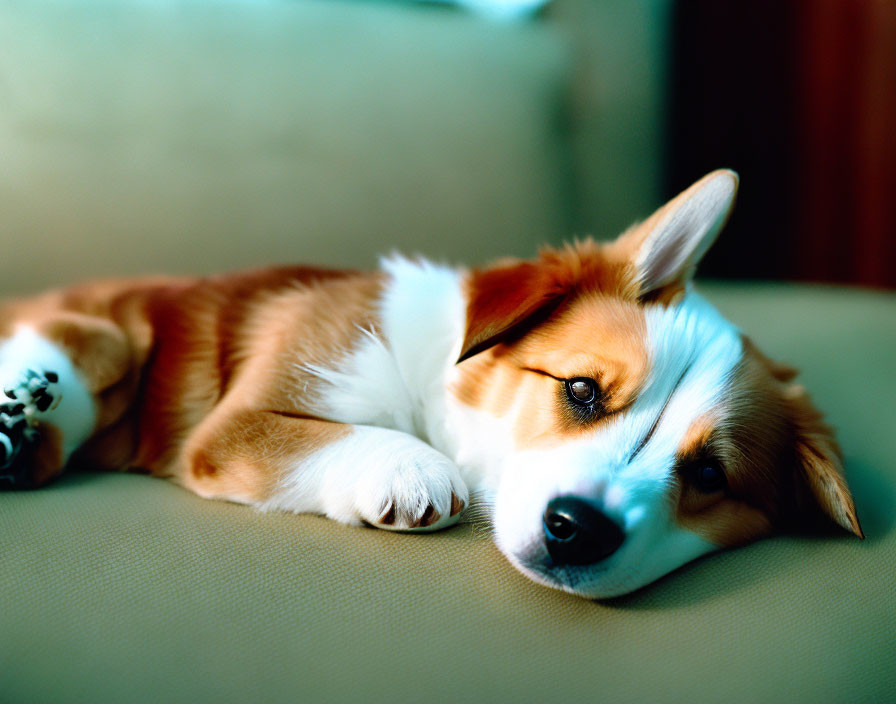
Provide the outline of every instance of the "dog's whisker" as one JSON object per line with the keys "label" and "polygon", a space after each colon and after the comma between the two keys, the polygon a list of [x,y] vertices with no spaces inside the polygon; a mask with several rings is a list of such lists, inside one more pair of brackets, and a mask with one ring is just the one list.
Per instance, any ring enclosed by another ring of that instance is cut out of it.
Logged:
{"label": "dog's whisker", "polygon": [[471,492],[468,506],[464,512],[462,522],[470,526],[472,533],[489,537],[494,535],[494,526],[492,518],[494,513],[494,502],[487,492],[481,490]]}

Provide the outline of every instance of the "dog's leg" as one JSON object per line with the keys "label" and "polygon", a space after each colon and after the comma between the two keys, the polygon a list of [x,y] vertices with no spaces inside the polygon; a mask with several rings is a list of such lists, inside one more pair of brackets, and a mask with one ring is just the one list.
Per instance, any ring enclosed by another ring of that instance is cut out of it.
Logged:
{"label": "dog's leg", "polygon": [[70,457],[92,434],[103,411],[95,394],[119,379],[128,367],[129,356],[124,335],[109,322],[88,317],[61,312],[39,321],[18,323],[11,334],[0,343],[0,488],[31,488],[46,483],[60,472]]}
{"label": "dog's leg", "polygon": [[177,481],[203,497],[229,499],[263,508],[323,514],[348,524],[367,524],[390,530],[432,531],[455,524],[468,500],[468,491],[455,464],[421,440],[395,430],[337,423],[267,411],[233,411],[220,408],[195,431],[185,445]]}

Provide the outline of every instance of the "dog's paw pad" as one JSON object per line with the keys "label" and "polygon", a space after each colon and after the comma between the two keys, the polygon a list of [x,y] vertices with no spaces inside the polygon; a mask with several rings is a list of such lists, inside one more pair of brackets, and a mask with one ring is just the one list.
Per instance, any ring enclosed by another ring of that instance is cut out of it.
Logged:
{"label": "dog's paw pad", "polygon": [[39,432],[31,426],[25,412],[26,408],[24,403],[9,401],[0,404],[0,488],[16,488],[26,484],[28,450],[38,442],[40,437]]}
{"label": "dog's paw pad", "polygon": [[24,413],[29,418],[36,412],[45,412],[54,408],[60,403],[61,395],[57,386],[59,379],[58,373],[48,370],[43,372],[32,369],[26,369],[17,379],[4,385],[3,390],[4,395],[9,399],[23,404],[25,408]]}
{"label": "dog's paw pad", "polygon": [[59,374],[53,371],[38,371],[34,369],[26,369],[17,377],[3,385],[4,400],[0,404],[0,488],[19,488],[29,486],[29,464],[30,450],[41,440],[38,428],[38,414],[54,409],[60,403],[61,395],[58,390]]}

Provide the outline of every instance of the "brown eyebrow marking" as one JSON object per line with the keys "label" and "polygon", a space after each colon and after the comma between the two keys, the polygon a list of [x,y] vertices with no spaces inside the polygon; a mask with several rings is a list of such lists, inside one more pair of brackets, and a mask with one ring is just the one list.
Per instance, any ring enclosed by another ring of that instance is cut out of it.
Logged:
{"label": "brown eyebrow marking", "polygon": [[693,366],[694,361],[692,360],[678,378],[666,399],[660,411],[649,430],[629,457],[628,462],[632,462],[636,456],[640,453],[652,437],[656,430],[662,417],[666,410],[671,399]]}
{"label": "brown eyebrow marking", "polygon": [[676,468],[680,468],[699,461],[715,458],[723,467],[727,477],[728,473],[728,462],[722,462],[718,450],[725,445],[724,441],[720,441],[720,433],[718,423],[719,417],[711,411],[694,419],[681,440],[675,455]]}
{"label": "brown eyebrow marking", "polygon": [[549,373],[549,372],[536,368],[524,366],[523,365],[520,369],[538,374],[544,376],[552,378],[558,381],[566,381],[566,379],[561,378]]}

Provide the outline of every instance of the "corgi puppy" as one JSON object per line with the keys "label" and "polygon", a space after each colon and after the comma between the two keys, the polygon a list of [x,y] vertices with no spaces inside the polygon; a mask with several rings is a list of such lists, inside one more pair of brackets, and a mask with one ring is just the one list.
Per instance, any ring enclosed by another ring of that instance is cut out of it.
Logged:
{"label": "corgi puppy", "polygon": [[692,288],[693,270],[727,221],[738,186],[737,174],[723,169],[708,175],[610,244],[587,241],[543,252],[532,261],[508,260],[483,269],[465,270],[400,258],[387,259],[378,273],[280,267],[208,278],[156,278],[92,283],[0,304],[0,474],[6,487],[39,487],[70,466],[112,470],[136,468],[173,481],[203,497],[239,502],[264,510],[318,513],[342,522],[400,531],[432,531],[455,524],[473,498],[492,524],[498,547],[517,568],[539,583],[591,598],[611,597],[635,590],[701,555],[783,531],[830,523],[863,537],[835,441],[791,369],[771,361]]}

